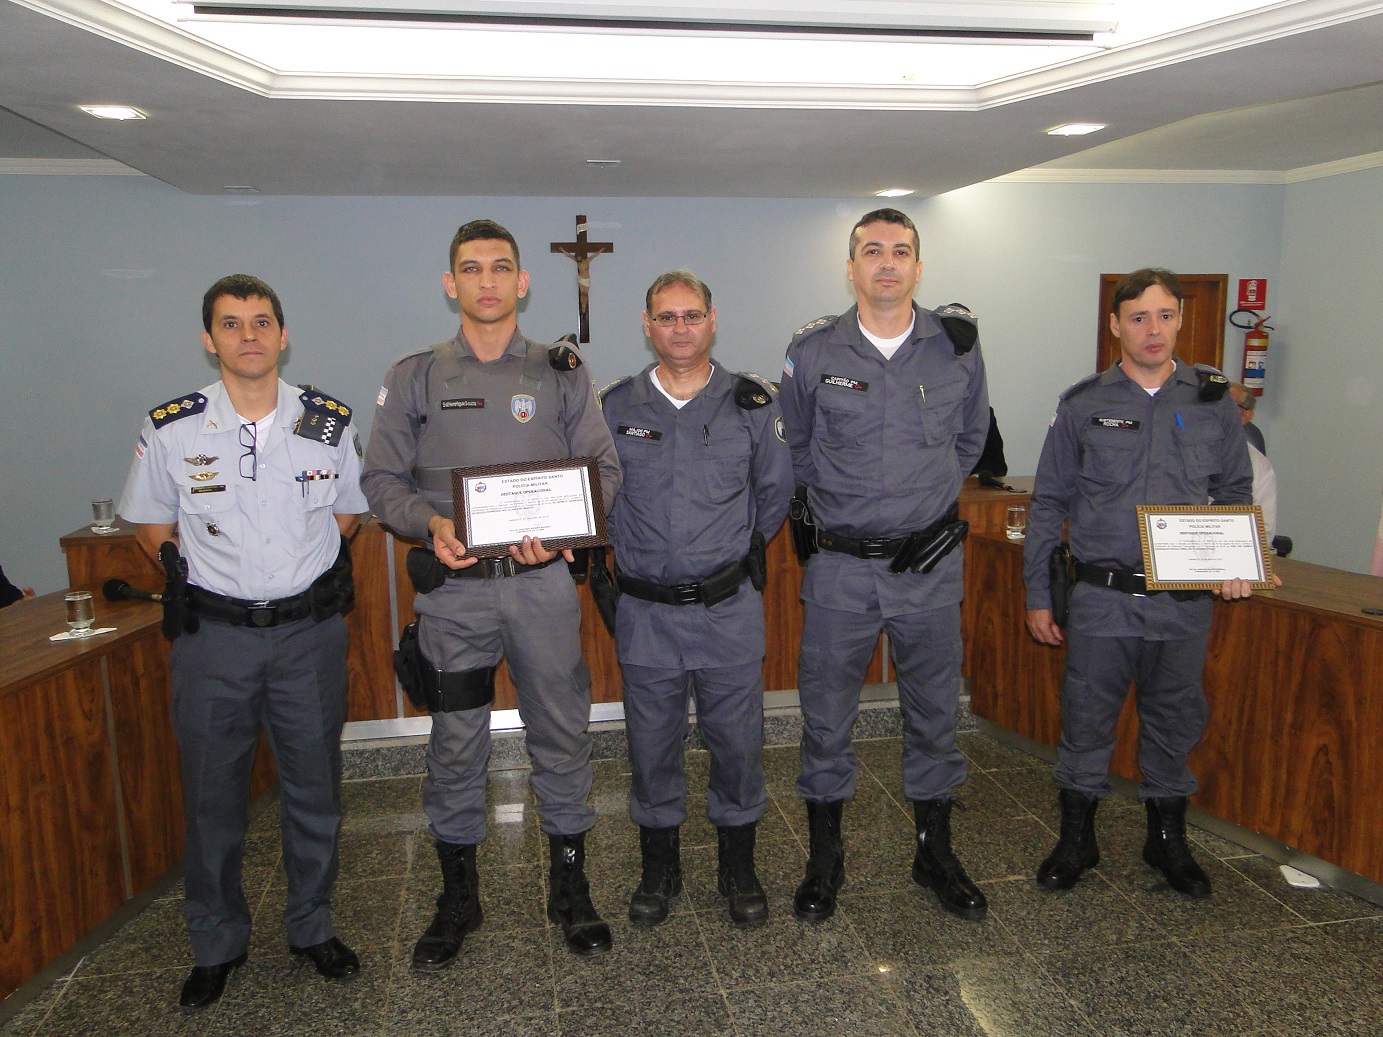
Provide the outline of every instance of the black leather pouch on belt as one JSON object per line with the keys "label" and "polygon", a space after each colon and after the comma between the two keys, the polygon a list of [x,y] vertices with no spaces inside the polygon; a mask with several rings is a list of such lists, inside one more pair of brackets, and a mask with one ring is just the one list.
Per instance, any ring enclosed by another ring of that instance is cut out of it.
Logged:
{"label": "black leather pouch on belt", "polygon": [[745,560],[745,564],[751,584],[756,591],[762,592],[766,586],[768,572],[767,568],[766,543],[762,534],[755,530],[751,537],[751,544],[749,552]]}
{"label": "black leather pouch on belt", "polygon": [[746,577],[746,568],[743,562],[727,566],[700,582],[700,596],[703,604],[708,607],[728,599],[736,594],[740,585]]}
{"label": "black leather pouch on belt", "polygon": [[819,550],[816,538],[816,528],[807,498],[806,487],[797,487],[796,492],[789,506],[789,530],[795,553],[800,563],[804,563]]}
{"label": "black leather pouch on belt", "polygon": [[349,608],[354,604],[355,594],[353,579],[353,565],[349,540],[343,535],[341,539],[340,550],[336,562],[313,583],[310,589],[310,599],[311,615],[315,622],[321,622]]}
{"label": "black leather pouch on belt", "polygon": [[1053,618],[1057,626],[1065,628],[1069,619],[1071,601],[1076,581],[1074,575],[1074,560],[1068,543],[1064,541],[1052,549],[1049,559],[1049,579]]}
{"label": "black leather pouch on belt", "polygon": [[892,573],[901,573],[908,569],[915,573],[928,573],[968,535],[969,522],[958,519],[958,502],[953,502],[941,519],[926,529],[910,533],[894,557],[889,567]]}
{"label": "black leather pouch on belt", "polygon": [[407,625],[402,632],[398,648],[394,654],[394,668],[402,687],[415,707],[430,713],[460,711],[478,708],[493,701],[495,668],[490,667],[469,671],[443,673],[436,670],[423,655],[418,641],[417,626],[415,622]]}
{"label": "black leather pouch on belt", "polygon": [[420,594],[427,594],[443,584],[447,577],[447,568],[432,552],[420,547],[414,547],[409,550],[406,557],[406,570],[415,591]]}

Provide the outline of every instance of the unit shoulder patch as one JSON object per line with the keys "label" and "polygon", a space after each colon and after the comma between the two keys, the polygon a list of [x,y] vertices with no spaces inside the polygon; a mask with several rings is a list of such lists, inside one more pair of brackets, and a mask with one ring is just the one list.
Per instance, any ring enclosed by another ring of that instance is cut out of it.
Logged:
{"label": "unit shoulder patch", "polygon": [[351,420],[351,410],[343,403],[311,386],[306,386],[299,398],[305,410],[295,431],[298,436],[330,446],[338,445]]}
{"label": "unit shoulder patch", "polygon": [[156,430],[178,419],[204,411],[207,405],[207,397],[199,391],[166,402],[148,412]]}

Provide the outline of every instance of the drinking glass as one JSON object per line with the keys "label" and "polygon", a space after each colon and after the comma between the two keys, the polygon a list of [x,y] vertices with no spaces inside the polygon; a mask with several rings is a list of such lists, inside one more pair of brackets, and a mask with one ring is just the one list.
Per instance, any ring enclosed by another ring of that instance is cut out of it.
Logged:
{"label": "drinking glass", "polygon": [[94,621],[94,605],[92,592],[84,590],[70,590],[65,595],[67,625],[73,637],[83,637],[91,634]]}
{"label": "drinking glass", "polygon": [[1016,505],[1007,507],[1005,529],[1007,538],[1011,540],[1025,539],[1026,519],[1026,507]]}

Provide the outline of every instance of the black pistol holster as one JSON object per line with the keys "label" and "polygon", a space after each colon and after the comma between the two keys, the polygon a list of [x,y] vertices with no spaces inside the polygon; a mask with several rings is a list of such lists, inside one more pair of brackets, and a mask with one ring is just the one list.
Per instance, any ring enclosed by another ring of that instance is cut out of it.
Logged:
{"label": "black pistol holster", "polygon": [[199,619],[190,609],[187,598],[188,564],[172,541],[164,541],[159,550],[159,560],[164,569],[166,578],[162,602],[163,606],[162,633],[169,642],[177,639],[183,632],[194,633],[199,629]]}
{"label": "black pistol holster", "polygon": [[789,506],[789,529],[795,553],[799,561],[804,564],[819,550],[816,535],[817,529],[808,502],[806,486],[798,486]]}
{"label": "black pistol holster", "polygon": [[750,549],[746,557],[745,562],[748,577],[754,589],[762,594],[766,586],[768,573],[767,567],[766,542],[761,532],[756,531],[752,534]]}
{"label": "black pistol holster", "polygon": [[355,600],[353,577],[353,563],[350,548],[350,541],[342,534],[338,557],[331,567],[315,580],[309,589],[311,613],[314,622],[321,622],[351,607]]}
{"label": "black pistol holster", "polygon": [[1053,618],[1058,627],[1065,628],[1069,619],[1070,607],[1075,584],[1074,561],[1068,542],[1063,541],[1052,549],[1048,562],[1050,590]]}
{"label": "black pistol holster", "polygon": [[417,622],[412,622],[403,629],[398,648],[394,654],[394,669],[401,685],[415,707],[430,713],[460,711],[478,708],[493,701],[495,666],[470,671],[442,672],[431,665],[421,651],[417,631]]}
{"label": "black pistol holster", "polygon": [[588,548],[590,560],[589,564],[588,583],[598,612],[608,632],[613,636],[615,632],[616,613],[620,591],[606,563],[605,550],[602,545]]}

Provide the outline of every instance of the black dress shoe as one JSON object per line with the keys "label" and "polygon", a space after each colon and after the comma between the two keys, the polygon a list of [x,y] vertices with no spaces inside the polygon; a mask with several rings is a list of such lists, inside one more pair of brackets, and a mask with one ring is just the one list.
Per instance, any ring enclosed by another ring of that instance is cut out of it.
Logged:
{"label": "black dress shoe", "polygon": [[190,1010],[201,1009],[216,1002],[221,996],[231,975],[247,961],[247,953],[242,952],[239,956],[227,962],[212,966],[197,966],[192,969],[182,988],[179,1000],[180,1007]]}
{"label": "black dress shoe", "polygon": [[330,980],[346,980],[356,975],[360,968],[359,959],[355,952],[345,945],[335,936],[323,942],[307,947],[290,946],[289,951],[295,956],[311,960],[319,974]]}

